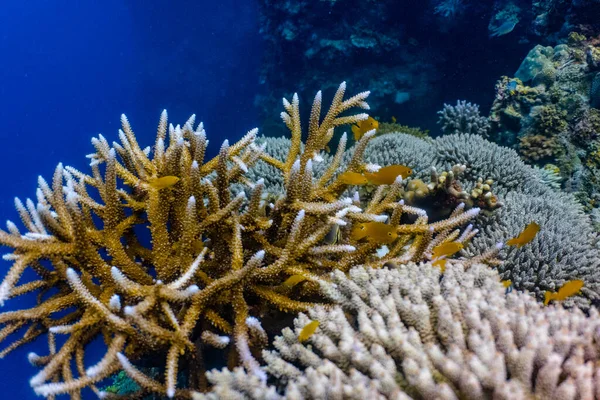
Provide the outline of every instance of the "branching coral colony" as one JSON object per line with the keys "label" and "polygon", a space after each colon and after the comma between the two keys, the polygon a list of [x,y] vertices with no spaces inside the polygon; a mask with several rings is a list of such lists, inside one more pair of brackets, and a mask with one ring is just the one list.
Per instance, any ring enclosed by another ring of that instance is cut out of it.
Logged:
{"label": "branching coral colony", "polygon": [[[9,220],[6,231],[0,231],[0,243],[14,250],[3,257],[14,263],[0,286],[0,302],[32,292],[38,293],[36,307],[0,314],[0,339],[5,340],[13,333],[25,332],[1,352],[0,356],[47,333],[49,346],[47,355],[29,354],[30,361],[42,369],[29,381],[37,394],[49,397],[66,393],[77,399],[85,386],[106,397],[94,384],[122,369],[139,384],[143,393],[154,392],[187,399],[197,390],[206,389],[203,361],[205,347],[230,348],[230,366],[239,364],[264,381],[265,375],[254,355],[267,344],[267,336],[261,323],[268,311],[300,312],[323,300],[319,292],[332,270],[349,271],[354,264],[375,267],[389,262],[402,263],[430,259],[433,247],[447,241],[467,242],[476,232],[469,226],[461,233],[459,229],[478,213],[477,207],[466,211],[460,206],[445,220],[429,224],[426,212],[398,201],[402,186],[401,177],[390,186],[381,186],[368,201],[344,197],[349,186],[336,179],[347,141],[344,133],[330,165],[319,179],[313,178],[312,167],[338,127],[367,119],[367,114],[347,115],[346,111],[358,107],[368,110],[366,91],[344,101],[345,83],[338,88],[328,113],[321,119],[321,92],[315,96],[306,140],[303,144],[297,94],[284,104],[283,120],[291,132],[291,146],[284,162],[271,158],[254,142],[258,130],[253,130],[232,146],[225,140],[218,156],[204,163],[207,140],[201,123],[194,129],[194,116],[181,127],[168,124],[166,111],[162,114],[154,147],[142,149],[124,115],[118,143],[109,144],[103,136],[91,140],[97,152],[91,155],[91,176],[59,164],[50,185],[40,176],[36,202],[15,200],[26,234]],[[286,193],[272,205],[260,199],[265,183],[246,180],[244,171],[260,158],[277,168],[284,176]],[[383,252],[377,240],[354,240],[350,230],[359,223],[387,221],[396,233]],[[164,379],[157,380],[133,365],[135,361],[151,355],[164,358]],[[85,347],[97,337],[103,337],[107,351],[94,366],[84,364]],[[363,136],[346,171],[363,171],[362,154],[374,131]],[[232,183],[242,183],[252,188],[249,198],[229,194]],[[26,267],[38,274],[35,280],[19,283]],[[184,388],[177,388],[178,368],[187,370]],[[145,245],[140,228],[150,229],[151,245]],[[493,251],[461,264],[480,262],[493,257]],[[59,347],[56,335],[67,336]],[[337,241],[327,240],[336,229]]]}

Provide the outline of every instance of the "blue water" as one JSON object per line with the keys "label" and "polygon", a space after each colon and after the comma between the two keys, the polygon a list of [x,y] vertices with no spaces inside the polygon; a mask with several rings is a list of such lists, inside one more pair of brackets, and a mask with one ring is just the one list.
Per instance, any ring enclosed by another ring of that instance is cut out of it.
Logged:
{"label": "blue water", "polygon": [[[184,123],[193,112],[204,123],[211,143],[209,153],[214,155],[225,138],[235,141],[250,129],[265,124],[260,113],[266,111],[254,103],[257,94],[279,98],[299,88],[292,79],[274,93],[263,93],[268,85],[261,85],[261,67],[270,62],[278,67],[289,64],[295,77],[305,72],[293,65],[295,58],[283,50],[281,59],[265,60],[266,46],[259,32],[261,22],[259,4],[271,4],[274,0],[179,0],[123,1],[3,0],[0,9],[0,183],[0,221],[3,227],[5,219],[18,220],[13,198],[35,198],[38,174],[50,179],[58,162],[88,171],[85,155],[94,152],[89,140],[101,132],[110,142],[117,140],[121,113],[127,115],[142,146],[153,144],[160,112],[167,108],[171,123]],[[399,106],[396,114],[402,123],[427,128],[436,134],[436,113],[444,102],[454,103],[458,98],[480,103],[485,114],[494,99],[494,82],[503,75],[512,75],[531,46],[508,35],[489,40],[487,28],[490,11],[471,9],[476,17],[463,24],[440,25],[440,19],[419,2],[388,0],[389,12],[387,23],[403,28],[411,39],[431,49],[432,64],[436,65],[435,89],[429,102],[408,102]],[[44,339],[16,351],[0,362],[0,398],[37,399],[27,380],[38,371],[27,362],[27,352],[48,353]],[[21,299],[10,302],[2,311],[26,307],[32,299]],[[11,264],[0,260],[0,279]],[[349,92],[369,90],[349,83]],[[281,109],[267,110],[277,120]],[[335,21],[349,30],[350,22],[343,22]],[[354,65],[335,65],[350,71]],[[370,67],[373,60],[360,60]]]}
{"label": "blue water", "polygon": [[[121,112],[127,115],[142,144],[152,144],[161,109],[168,109],[171,122],[182,123],[193,113],[204,123],[211,140],[211,153],[215,152],[224,138],[236,139],[259,124],[252,99],[257,90],[262,47],[258,33],[257,5],[249,1],[224,0],[206,2],[194,1],[141,0],[124,2],[115,0],[85,1],[3,0],[0,12],[0,144],[0,214],[3,219],[19,220],[13,204],[13,197],[34,197],[39,173],[49,180],[58,161],[85,170],[87,161],[83,156],[94,151],[89,139],[101,132],[109,141],[118,140],[117,134]],[[27,362],[26,355],[30,350],[47,355],[46,344],[41,341],[14,352],[0,362],[0,398],[37,399],[27,381],[37,370]],[[4,271],[10,264],[0,260],[0,270]],[[19,308],[14,300],[4,309]]]}

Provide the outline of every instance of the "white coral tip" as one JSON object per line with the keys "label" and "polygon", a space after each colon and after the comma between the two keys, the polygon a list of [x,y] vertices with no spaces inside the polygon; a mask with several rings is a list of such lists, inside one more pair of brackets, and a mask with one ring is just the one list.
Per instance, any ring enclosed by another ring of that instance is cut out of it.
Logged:
{"label": "white coral tip", "polygon": [[124,310],[125,315],[131,316],[135,315],[135,308],[131,306],[125,306],[123,312]]}
{"label": "white coral tip", "polygon": [[186,287],[186,292],[192,295],[200,291],[200,288],[196,285],[192,285],[187,288]]}
{"label": "white coral tip", "polygon": [[29,352],[27,355],[28,360],[33,366],[40,358],[40,357],[37,353],[33,352]]}
{"label": "white coral tip", "polygon": [[109,302],[109,307],[112,311],[116,312],[120,311],[121,307],[121,303],[120,296],[117,294],[113,294],[110,299]]}

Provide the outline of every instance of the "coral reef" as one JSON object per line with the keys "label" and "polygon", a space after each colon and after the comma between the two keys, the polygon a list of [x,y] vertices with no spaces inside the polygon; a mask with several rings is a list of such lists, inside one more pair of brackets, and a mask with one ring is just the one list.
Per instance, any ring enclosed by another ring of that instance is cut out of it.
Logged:
{"label": "coral reef", "polygon": [[527,161],[531,163],[541,161],[545,159],[554,159],[555,155],[560,151],[560,146],[554,137],[548,137],[541,135],[531,135],[520,138],[519,152],[525,161]]}
{"label": "coral reef", "polygon": [[458,100],[456,106],[445,104],[442,110],[438,112],[439,118],[438,123],[445,134],[461,133],[486,135],[489,129],[489,123],[487,118],[480,116],[479,107],[480,106]]}
{"label": "coral reef", "polygon": [[555,165],[551,164],[547,164],[544,168],[534,167],[534,170],[540,175],[541,181],[553,189],[561,189],[561,181],[562,179],[560,175],[560,170]]}
{"label": "coral reef", "polygon": [[540,0],[532,3],[533,19],[531,25],[531,31],[540,38],[552,39],[556,40],[565,37],[575,29],[585,34],[596,32],[597,33],[600,29],[599,21],[595,17],[600,11],[600,3],[596,0],[587,1],[579,0]]}
{"label": "coral reef", "polygon": [[503,206],[492,213],[481,212],[474,221],[479,231],[465,252],[474,255],[484,252],[496,243],[503,242],[515,236],[531,221],[539,222],[542,230],[529,246],[519,249],[504,246],[499,255],[504,261],[500,268],[502,279],[512,280],[516,289],[532,291],[539,300],[543,299],[544,291],[556,289],[570,279],[586,279],[586,287],[581,298],[567,300],[569,304],[575,302],[585,308],[600,296],[600,276],[595,272],[600,265],[598,237],[576,198],[571,195],[557,192],[550,187],[539,171],[525,164],[514,150],[491,143],[479,135],[446,135],[429,142],[408,135],[396,134],[383,136],[373,139],[368,145],[364,155],[366,161],[377,164],[403,164],[412,167],[416,174],[407,183],[405,190],[418,183],[410,183],[416,180],[427,182],[432,166],[439,171],[451,171],[456,164],[467,167],[459,175],[462,191],[470,194],[479,185],[488,179],[493,182],[493,195]]}
{"label": "coral reef", "polygon": [[[284,392],[289,399],[341,398],[346,399],[410,399],[414,398],[459,399],[593,399],[600,389],[597,364],[599,355],[597,345],[600,317],[594,308],[588,317],[577,309],[566,310],[559,306],[544,307],[526,294],[513,291],[507,295],[496,274],[484,266],[475,265],[465,272],[460,264],[450,266],[441,278],[438,271],[429,264],[409,264],[376,270],[355,267],[348,276],[336,272],[328,292],[338,306],[332,309],[312,308],[294,321],[295,329],[286,328],[274,342],[276,350],[265,352],[266,370],[274,379],[275,385],[270,387],[241,371],[210,371],[209,378],[215,385],[214,391],[197,399],[237,398],[244,399],[281,399],[280,392]],[[301,342],[297,336],[310,321],[319,321],[319,329],[305,342]]]}
{"label": "coral reef", "polygon": [[435,64],[439,62],[441,49],[435,49],[425,41],[421,42],[414,37],[416,33],[398,21],[406,11],[405,5],[397,2],[382,2],[370,0],[348,6],[347,1],[275,0],[260,0],[261,16],[261,33],[265,41],[265,61],[262,67],[261,80],[264,90],[255,102],[260,109],[268,125],[264,132],[269,136],[278,136],[282,134],[271,118],[278,99],[273,94],[286,93],[290,82],[294,82],[300,93],[312,93],[318,88],[334,90],[338,82],[346,80],[360,87],[369,87],[373,93],[370,99],[371,106],[382,116],[389,118],[397,113],[397,109],[410,103],[431,104],[437,91],[435,84],[440,78]]}
{"label": "coral reef", "polygon": [[[356,107],[368,109],[366,91],[344,100],[345,82],[338,89],[325,116],[321,117],[321,91],[314,98],[305,143],[302,138],[298,95],[284,102],[283,120],[292,134],[283,161],[267,155],[256,141],[256,130],[251,131],[234,145],[225,140],[217,157],[204,162],[207,141],[203,126],[192,117],[181,127],[168,124],[166,111],[162,114],[154,147],[141,148],[127,119],[123,116],[119,142],[111,146],[103,136],[91,140],[97,152],[90,155],[92,175],[59,164],[50,185],[40,176],[36,202],[14,200],[26,233],[9,220],[6,231],[0,231],[0,243],[14,250],[3,257],[14,262],[0,286],[1,302],[33,292],[39,294],[36,306],[0,314],[2,341],[18,331],[24,333],[1,352],[1,356],[47,333],[50,347],[46,355],[29,354],[29,361],[42,369],[29,381],[37,394],[49,397],[66,393],[78,398],[83,388],[91,387],[99,396],[109,396],[95,387],[100,381],[122,370],[141,387],[138,394],[155,393],[186,399],[205,386],[206,348],[229,349],[229,366],[240,365],[263,381],[266,377],[255,354],[267,344],[267,330],[274,328],[281,312],[299,312],[325,300],[322,290],[331,270],[347,271],[355,265],[377,266],[387,262],[404,263],[431,259],[433,247],[450,239],[467,243],[476,232],[469,225],[463,232],[459,229],[476,217],[480,210],[459,205],[446,219],[430,222],[425,211],[398,201],[403,181],[398,177],[391,186],[381,185],[369,199],[344,197],[348,187],[335,174],[362,170],[362,156],[375,132],[370,130],[354,147],[350,161],[344,164],[346,136],[341,137],[337,150],[319,178],[314,178],[312,165],[323,160],[320,155],[334,134],[334,128],[366,119],[368,114],[347,114]],[[264,202],[265,180],[249,181],[244,173],[260,159],[275,168],[283,177],[285,192],[273,203]],[[387,238],[362,240],[353,233],[361,225],[386,221]],[[102,336],[107,351],[95,365],[85,365],[87,344]],[[152,355],[163,378],[151,376],[134,364]],[[497,247],[493,246],[481,254],[460,263],[496,262]],[[251,187],[250,196],[231,194],[233,182]],[[28,267],[38,275],[32,282],[20,278]],[[179,370],[186,370],[185,383],[179,383]],[[336,241],[326,239],[334,229]]]}
{"label": "coral reef", "polygon": [[[561,181],[556,166],[549,164],[541,170],[525,164],[514,150],[491,143],[479,135],[446,135],[431,141],[422,140],[410,135],[398,133],[382,135],[370,141],[364,153],[365,162],[382,165],[401,164],[409,166],[415,171],[415,175],[406,181],[402,196],[408,204],[416,200],[414,204],[425,209],[431,217],[448,214],[439,212],[460,200],[467,202],[479,199],[471,197],[481,190],[487,192],[486,181],[493,182],[490,199],[480,199],[505,205],[494,213],[482,212],[474,221],[480,231],[465,252],[472,255],[481,254],[497,243],[503,242],[516,235],[531,221],[536,221],[542,225],[542,231],[527,248],[519,249],[505,247],[499,253],[504,262],[500,267],[502,279],[511,279],[517,289],[531,291],[542,301],[545,290],[555,290],[570,279],[586,278],[585,298],[569,299],[568,304],[575,302],[585,308],[600,295],[600,275],[593,273],[600,264],[598,237],[576,198],[554,191]],[[435,167],[437,176],[458,166],[466,166],[452,178],[460,180],[460,190],[444,192],[441,203],[427,187],[431,182],[431,168]],[[345,165],[351,160],[354,149],[350,148],[341,165]],[[494,209],[493,204],[473,203],[483,209]]]}
{"label": "coral reef", "polygon": [[429,179],[429,183],[417,178],[410,180],[405,187],[405,192],[402,197],[406,204],[414,205],[427,210],[429,218],[443,218],[451,213],[453,209],[463,203],[467,209],[475,207],[485,210],[492,210],[502,205],[492,191],[491,187],[493,183],[492,179],[484,180],[479,178],[469,193],[463,190],[460,178],[467,166],[463,165],[454,165],[450,171],[443,171],[439,174],[435,167],[431,167],[431,174]]}
{"label": "coral reef", "polygon": [[564,189],[575,194],[589,212],[600,205],[597,200],[600,195],[597,177],[599,173],[598,133],[600,129],[600,111],[597,107],[597,78],[599,67],[594,56],[600,49],[597,38],[589,38],[572,32],[567,43],[552,47],[536,46],[530,51],[513,78],[503,77],[496,86],[496,97],[490,113],[491,128],[488,137],[494,142],[517,149],[525,160],[542,168],[549,164],[558,170]]}

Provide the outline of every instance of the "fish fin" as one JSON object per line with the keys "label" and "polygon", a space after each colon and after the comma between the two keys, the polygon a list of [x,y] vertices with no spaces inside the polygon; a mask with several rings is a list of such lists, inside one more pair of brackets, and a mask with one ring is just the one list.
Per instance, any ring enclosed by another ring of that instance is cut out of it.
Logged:
{"label": "fish fin", "polygon": [[545,292],[544,304],[545,306],[549,304],[549,303],[553,298],[554,297],[552,292],[548,291]]}

